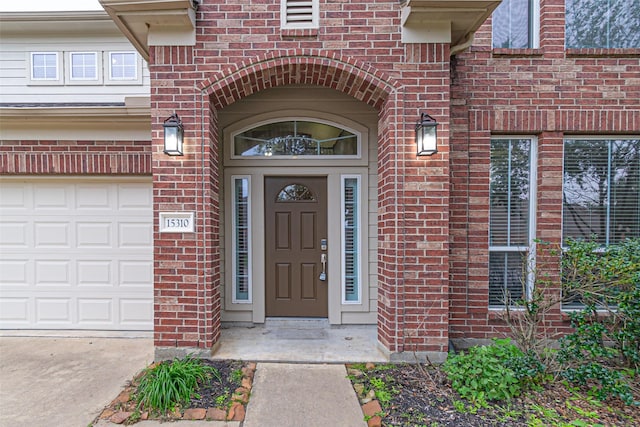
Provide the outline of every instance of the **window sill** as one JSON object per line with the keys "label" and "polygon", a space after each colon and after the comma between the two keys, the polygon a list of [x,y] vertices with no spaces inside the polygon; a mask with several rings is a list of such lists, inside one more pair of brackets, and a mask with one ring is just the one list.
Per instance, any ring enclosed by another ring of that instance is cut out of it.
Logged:
{"label": "window sill", "polygon": [[493,48],[492,51],[493,56],[506,56],[504,57],[510,56],[514,57],[516,56],[520,57],[529,56],[542,56],[543,53],[541,49],[537,48],[519,48],[515,49],[507,48]]}
{"label": "window sill", "polygon": [[[507,313],[506,307],[490,306],[488,310],[488,319],[491,321],[504,321],[506,317]],[[525,314],[524,308],[520,307],[510,307],[509,312],[516,316],[521,316]]]}
{"label": "window sill", "polygon": [[640,48],[566,48],[566,57],[640,57]]}
{"label": "window sill", "polygon": [[[562,322],[566,323],[570,323],[570,313],[574,312],[578,312],[583,309],[577,308],[561,308],[561,318]],[[596,309],[596,316],[599,318],[606,318],[611,316],[612,314],[610,311],[601,309]]]}
{"label": "window sill", "polygon": [[298,29],[281,29],[281,37],[290,39],[291,38],[311,38],[319,36],[319,28],[306,28],[304,29],[300,28]]}

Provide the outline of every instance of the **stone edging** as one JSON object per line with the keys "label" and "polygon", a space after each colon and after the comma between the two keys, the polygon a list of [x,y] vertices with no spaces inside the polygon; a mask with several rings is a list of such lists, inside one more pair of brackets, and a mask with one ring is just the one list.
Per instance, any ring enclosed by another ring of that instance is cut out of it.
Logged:
{"label": "stone edging", "polygon": [[[241,384],[234,392],[231,399],[233,403],[227,411],[217,408],[190,408],[172,413],[167,418],[172,421],[181,420],[200,420],[223,421],[243,421],[246,413],[246,406],[249,400],[256,368],[256,363],[250,362],[244,365],[242,369],[243,376]],[[102,411],[96,420],[105,420],[114,424],[129,424],[128,421],[134,412],[126,410],[126,404],[131,401],[135,386],[129,385]],[[148,412],[143,412],[140,416],[139,421],[151,419]]]}

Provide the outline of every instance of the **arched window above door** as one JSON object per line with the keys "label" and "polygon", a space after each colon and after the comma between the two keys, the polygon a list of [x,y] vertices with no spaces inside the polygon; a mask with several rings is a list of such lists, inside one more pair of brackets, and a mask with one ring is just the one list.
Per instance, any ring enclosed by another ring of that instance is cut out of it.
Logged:
{"label": "arched window above door", "polygon": [[304,185],[300,184],[289,184],[280,190],[276,198],[276,202],[296,202],[303,201],[307,202],[312,201],[316,201],[316,197],[309,188]]}
{"label": "arched window above door", "polygon": [[233,157],[276,158],[316,158],[324,156],[355,157],[360,155],[360,135],[337,125],[319,121],[297,120],[275,121],[264,123],[233,135]]}

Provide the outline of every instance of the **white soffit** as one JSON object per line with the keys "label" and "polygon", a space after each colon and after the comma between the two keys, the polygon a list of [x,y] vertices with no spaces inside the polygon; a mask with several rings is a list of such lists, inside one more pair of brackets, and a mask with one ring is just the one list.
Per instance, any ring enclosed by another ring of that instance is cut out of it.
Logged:
{"label": "white soffit", "polygon": [[501,2],[501,0],[406,0],[401,2],[401,9],[402,41],[406,43],[450,43],[455,46],[465,42],[484,22]]}
{"label": "white soffit", "polygon": [[170,46],[182,46],[195,45],[195,21],[196,3],[192,0],[99,0],[105,10],[124,34],[136,48],[145,60],[149,61],[149,46],[161,45]]}

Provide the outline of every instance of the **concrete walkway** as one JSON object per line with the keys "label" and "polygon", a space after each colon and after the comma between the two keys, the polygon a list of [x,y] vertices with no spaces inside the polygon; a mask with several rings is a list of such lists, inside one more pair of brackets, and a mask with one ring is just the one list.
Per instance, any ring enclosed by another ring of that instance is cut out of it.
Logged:
{"label": "concrete walkway", "polygon": [[256,372],[251,398],[248,405],[243,427],[317,427],[336,426],[353,427],[366,426],[361,408],[349,380],[344,365],[326,365],[259,363]]}
{"label": "concrete walkway", "polygon": [[[153,343],[151,338],[57,337],[42,337],[0,336],[0,427],[85,427],[91,424],[105,406],[115,399],[133,376],[153,361]],[[178,425],[186,427],[311,427],[318,426],[357,427],[366,426],[358,400],[350,384],[344,364],[258,363],[251,395],[244,422],[194,421],[179,421]],[[144,421],[135,425],[142,427],[155,427],[167,424],[156,421]],[[116,427],[112,423],[101,419],[94,427]]]}

